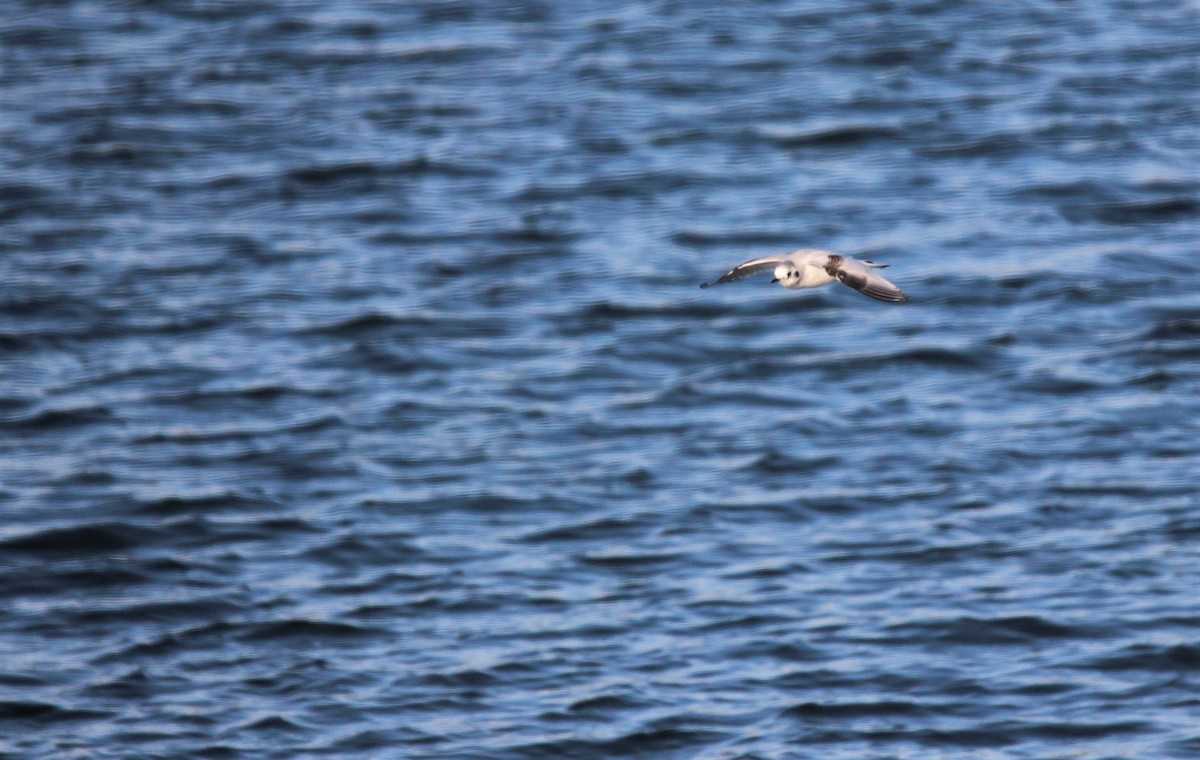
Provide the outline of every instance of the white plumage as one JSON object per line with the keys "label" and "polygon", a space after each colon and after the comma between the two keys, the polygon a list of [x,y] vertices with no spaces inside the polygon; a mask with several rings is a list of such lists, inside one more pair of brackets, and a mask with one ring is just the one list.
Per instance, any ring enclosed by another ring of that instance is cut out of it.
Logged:
{"label": "white plumage", "polygon": [[872,298],[890,302],[905,302],[909,298],[898,287],[872,270],[888,266],[858,259],[819,249],[800,249],[787,254],[766,257],[749,260],[733,268],[713,282],[700,284],[702,288],[734,281],[762,272],[773,271],[775,278],[771,281],[790,289],[801,289],[819,287],[839,281]]}

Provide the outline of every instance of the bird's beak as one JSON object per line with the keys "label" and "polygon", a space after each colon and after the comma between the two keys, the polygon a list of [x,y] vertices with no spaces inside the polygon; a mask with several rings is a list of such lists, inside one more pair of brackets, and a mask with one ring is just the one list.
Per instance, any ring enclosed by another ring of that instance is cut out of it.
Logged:
{"label": "bird's beak", "polygon": [[775,283],[779,282],[779,278],[773,278],[771,281],[771,283]]}

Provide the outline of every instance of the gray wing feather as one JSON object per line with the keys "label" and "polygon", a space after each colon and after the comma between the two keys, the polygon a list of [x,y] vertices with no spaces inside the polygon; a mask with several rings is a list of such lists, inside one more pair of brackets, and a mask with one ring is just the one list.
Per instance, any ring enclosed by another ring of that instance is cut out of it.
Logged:
{"label": "gray wing feather", "polygon": [[871,271],[857,261],[840,256],[831,256],[825,270],[841,282],[863,294],[878,300],[895,303],[909,301],[908,296],[892,283]]}
{"label": "gray wing feather", "polygon": [[894,285],[880,277],[869,275],[865,277],[843,271],[839,271],[835,276],[843,283],[863,294],[876,299],[889,302],[904,302],[909,300],[907,295]]}
{"label": "gray wing feather", "polygon": [[715,281],[700,284],[700,288],[707,288],[712,286],[740,280],[761,272],[773,270],[783,259],[776,257],[754,259],[740,264],[727,272]]}

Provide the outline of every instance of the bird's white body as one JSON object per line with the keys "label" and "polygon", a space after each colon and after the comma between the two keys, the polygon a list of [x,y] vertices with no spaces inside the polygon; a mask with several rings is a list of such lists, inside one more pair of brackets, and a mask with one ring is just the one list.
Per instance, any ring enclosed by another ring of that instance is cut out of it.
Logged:
{"label": "bird's white body", "polygon": [[786,256],[774,269],[774,278],[782,286],[789,289],[802,289],[819,287],[831,284],[836,281],[835,277],[827,272],[825,268],[828,261],[828,252],[812,249],[801,249]]}
{"label": "bird's white body", "polygon": [[773,281],[788,289],[804,289],[825,286],[839,281],[870,297],[891,302],[907,301],[908,297],[895,285],[871,270],[887,266],[819,249],[800,249],[787,254],[753,259],[737,266],[713,282],[702,284],[702,288],[734,281],[765,271],[774,271]]}

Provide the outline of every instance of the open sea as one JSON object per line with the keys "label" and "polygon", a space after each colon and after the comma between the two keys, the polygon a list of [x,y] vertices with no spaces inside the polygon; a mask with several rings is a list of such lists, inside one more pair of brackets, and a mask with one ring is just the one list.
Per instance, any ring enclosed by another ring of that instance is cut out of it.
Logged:
{"label": "open sea", "polygon": [[[0,759],[371,758],[527,759],[1200,758],[1200,7],[1193,0],[764,2],[411,0],[12,0],[0,15]],[[703,291],[697,286],[745,260],[807,246],[880,261],[911,302],[882,304],[840,285],[794,293],[759,277]]]}

